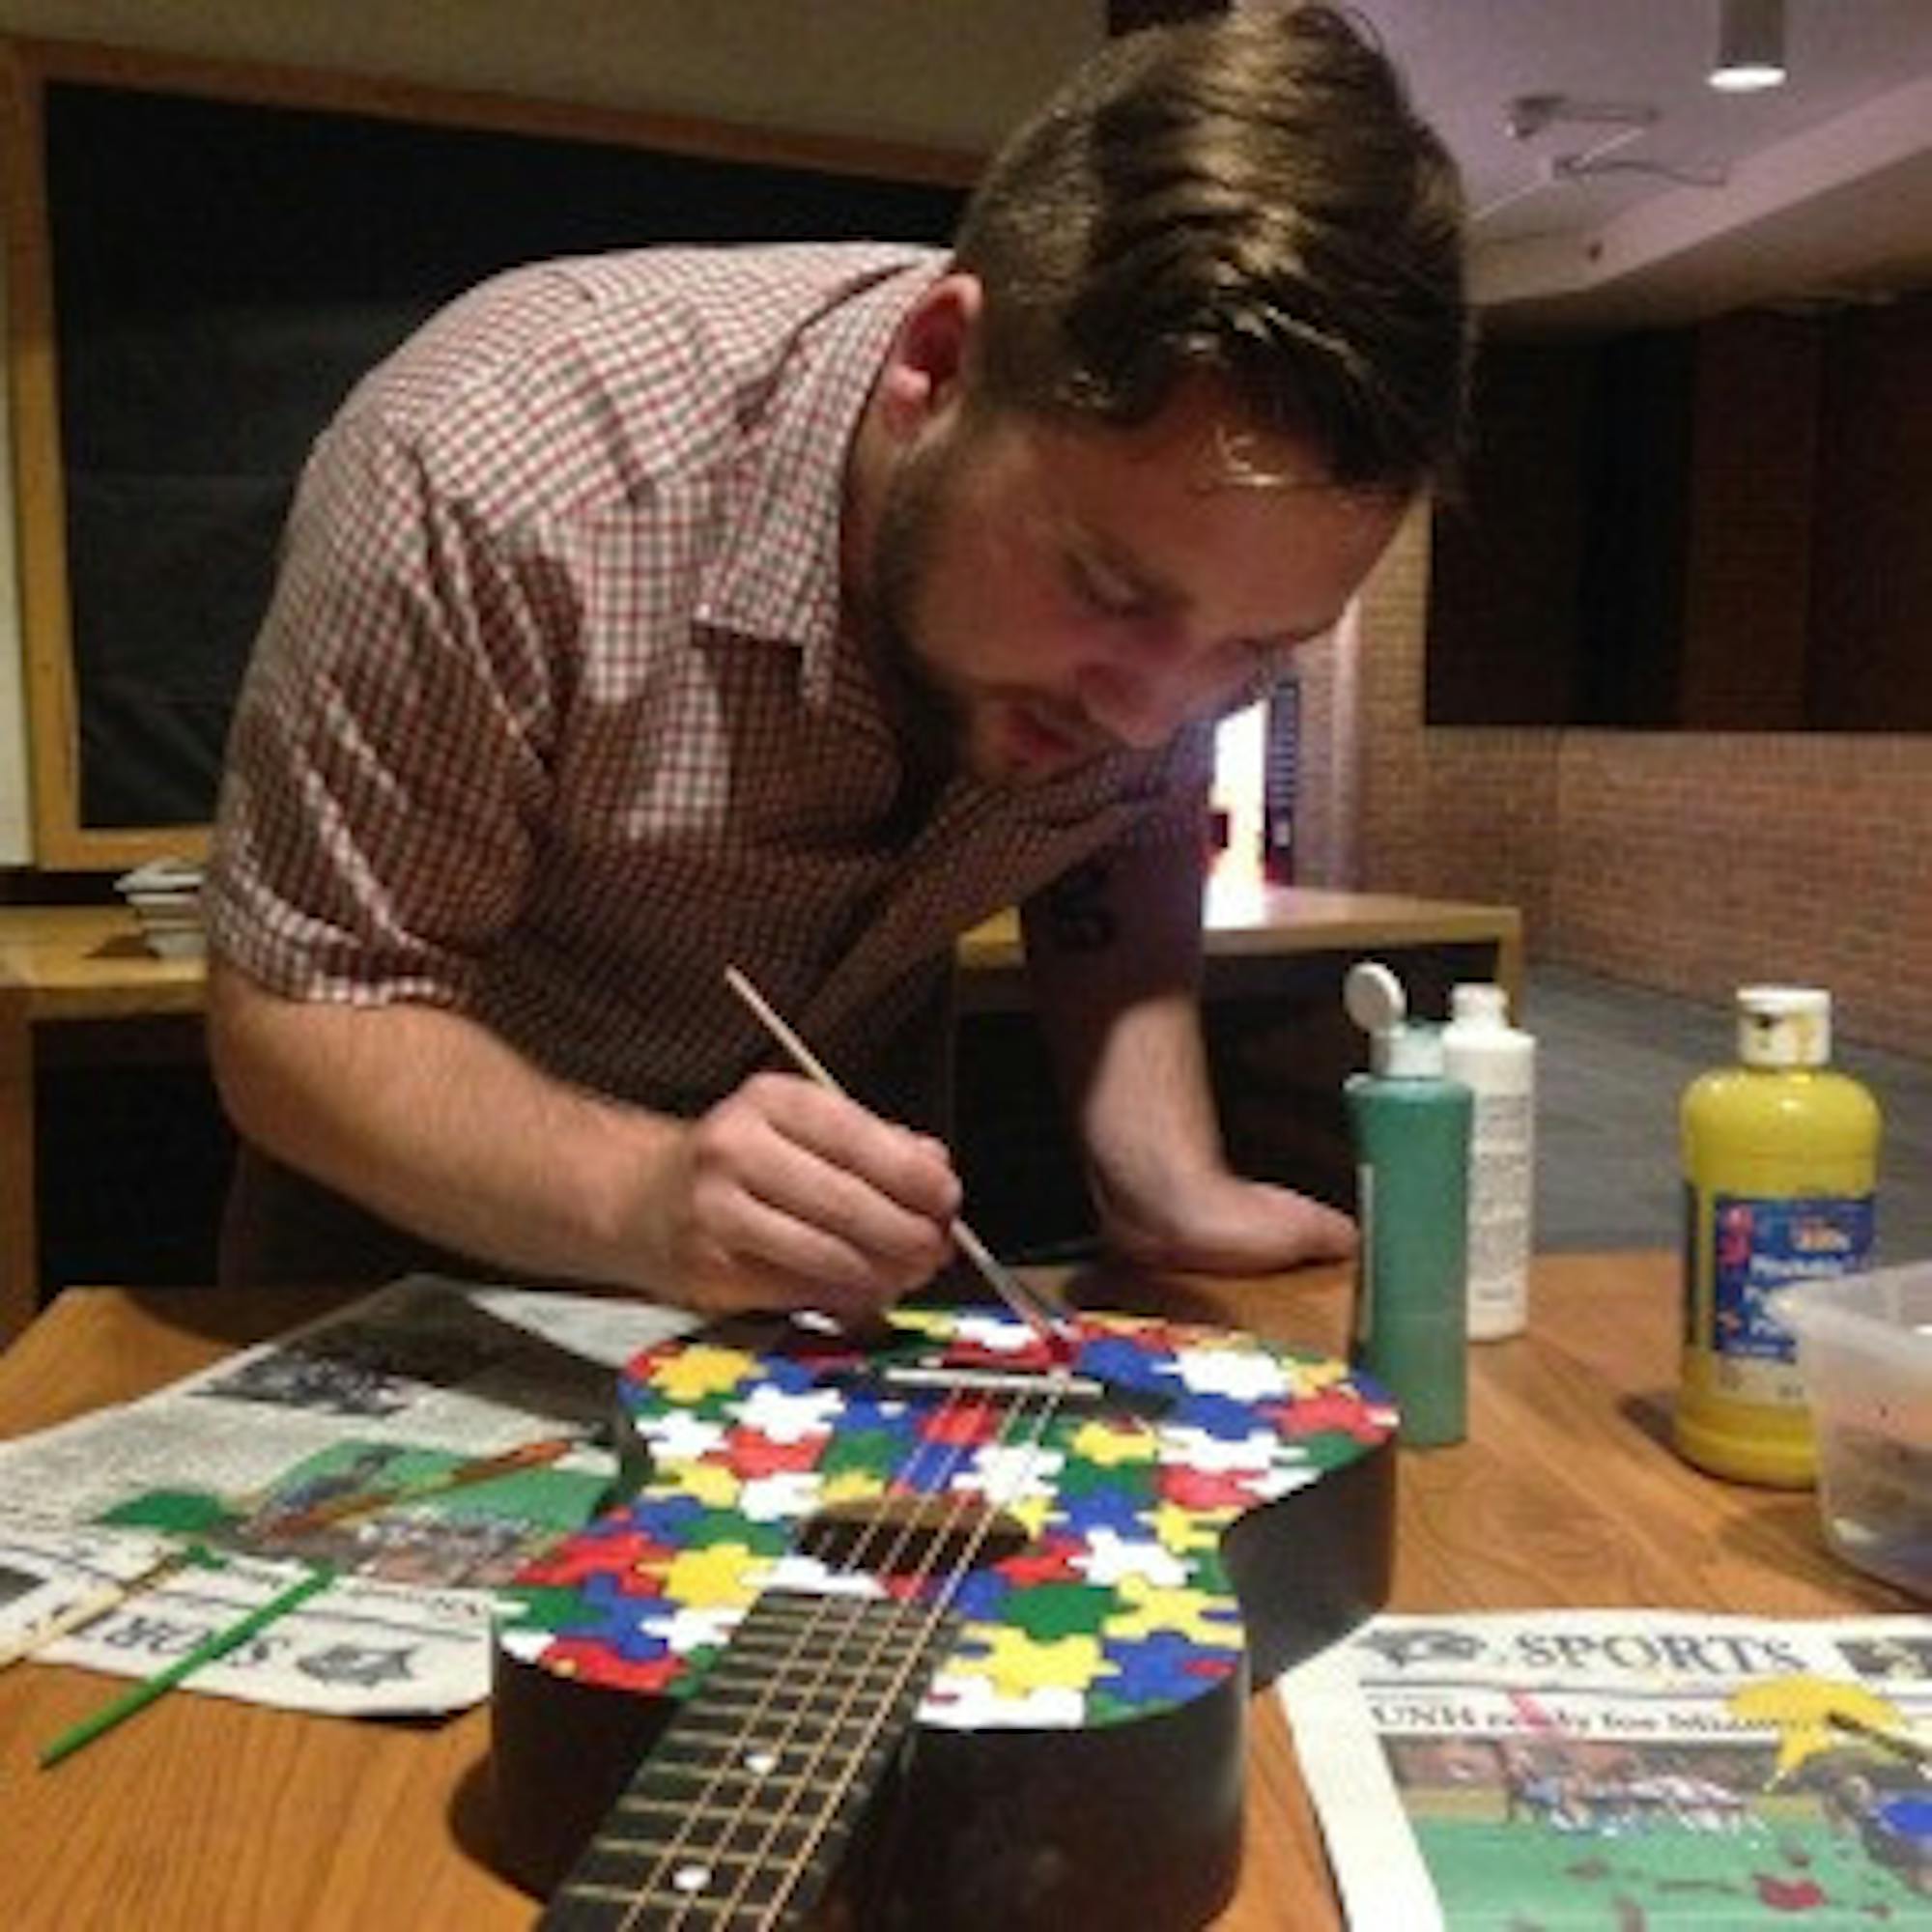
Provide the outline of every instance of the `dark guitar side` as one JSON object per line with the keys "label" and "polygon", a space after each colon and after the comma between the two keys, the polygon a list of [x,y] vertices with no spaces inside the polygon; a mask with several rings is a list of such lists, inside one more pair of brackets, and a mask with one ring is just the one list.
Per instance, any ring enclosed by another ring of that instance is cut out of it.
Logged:
{"label": "dark guitar side", "polygon": [[[1385,1604],[1391,1577],[1396,1453],[1387,1441],[1306,1487],[1247,1512],[1225,1532],[1222,1550],[1242,1607],[1246,1667],[1187,1703],[1129,1722],[1076,1729],[967,1731],[915,1724],[872,1804],[829,1901],[810,1922],[877,1932],[1190,1932],[1211,1919],[1233,1894],[1240,1865],[1247,1697]],[[499,1646],[497,1656],[492,1757],[498,1863],[526,1890],[546,1897],[578,1859],[679,1702],[582,1684],[516,1660]]]}

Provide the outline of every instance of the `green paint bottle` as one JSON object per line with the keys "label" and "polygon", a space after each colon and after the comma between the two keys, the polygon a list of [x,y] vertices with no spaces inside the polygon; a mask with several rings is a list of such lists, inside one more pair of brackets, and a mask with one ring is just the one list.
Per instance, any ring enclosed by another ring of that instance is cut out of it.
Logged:
{"label": "green paint bottle", "polygon": [[1467,1199],[1473,1097],[1467,1086],[1445,1077],[1440,1029],[1407,1022],[1405,993],[1393,971],[1377,961],[1351,967],[1345,985],[1346,1009],[1370,1037],[1371,1070],[1351,1076],[1344,1087],[1356,1158],[1360,1243],[1353,1350],[1356,1362],[1391,1391],[1401,1410],[1400,1441],[1417,1448],[1459,1442],[1467,1431]]}

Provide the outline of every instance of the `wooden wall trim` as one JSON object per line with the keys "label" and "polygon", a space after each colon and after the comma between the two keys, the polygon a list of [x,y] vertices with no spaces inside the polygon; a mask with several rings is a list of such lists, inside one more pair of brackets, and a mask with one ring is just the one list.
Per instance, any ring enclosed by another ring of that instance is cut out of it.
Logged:
{"label": "wooden wall trim", "polygon": [[11,43],[28,72],[41,77],[376,117],[417,123],[641,148],[672,154],[945,185],[970,185],[984,161],[983,155],[918,144],[751,126],[735,122],[441,86],[430,82],[338,70],[214,58],[162,50],[21,37]]}

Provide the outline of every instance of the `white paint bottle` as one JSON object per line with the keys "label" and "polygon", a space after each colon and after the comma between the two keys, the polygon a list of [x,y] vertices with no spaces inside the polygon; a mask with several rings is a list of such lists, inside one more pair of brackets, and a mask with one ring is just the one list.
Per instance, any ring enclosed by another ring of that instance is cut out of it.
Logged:
{"label": "white paint bottle", "polygon": [[1441,1035],[1447,1075],[1466,1085],[1475,1096],[1468,1196],[1468,1333],[1471,1340],[1494,1340],[1520,1333],[1527,1323],[1529,1262],[1532,1242],[1534,1181],[1535,1043],[1530,1034],[1510,1024],[1503,988],[1491,983],[1461,983],[1452,988],[1450,1020]]}

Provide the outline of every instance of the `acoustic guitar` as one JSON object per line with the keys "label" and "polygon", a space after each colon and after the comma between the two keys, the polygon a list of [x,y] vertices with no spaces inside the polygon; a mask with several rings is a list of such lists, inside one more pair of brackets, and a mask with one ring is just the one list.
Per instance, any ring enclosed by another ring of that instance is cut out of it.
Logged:
{"label": "acoustic guitar", "polygon": [[551,1929],[826,1927],[1180,1932],[1209,1920],[1233,1892],[1240,1861],[1245,1706],[1251,1690],[1349,1629],[1386,1601],[1393,1520],[1393,1406],[1346,1366],[1226,1330],[1122,1315],[1077,1314],[1065,1346],[1050,1347],[1002,1309],[905,1307],[865,1347],[807,1321],[745,1321],[693,1332],[638,1356],[619,1382],[622,1502],[519,1577],[497,1647],[492,1758],[500,1860],[512,1878],[550,1902],[540,1923]]}

